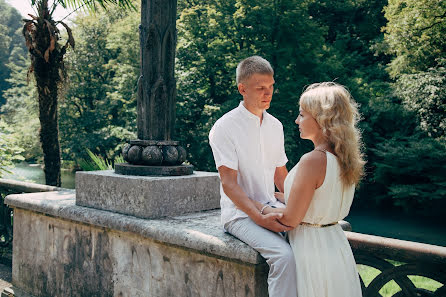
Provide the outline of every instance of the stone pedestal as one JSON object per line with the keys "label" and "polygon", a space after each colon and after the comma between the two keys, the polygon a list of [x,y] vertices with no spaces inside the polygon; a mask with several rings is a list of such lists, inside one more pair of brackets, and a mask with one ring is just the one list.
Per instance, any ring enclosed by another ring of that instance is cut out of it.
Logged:
{"label": "stone pedestal", "polygon": [[11,195],[6,198],[6,203],[14,208],[13,283],[15,287],[34,296],[98,296],[165,297],[169,296],[218,297],[228,296],[245,297],[268,297],[267,286],[268,266],[256,251],[237,239],[223,232],[220,223],[220,211],[216,210],[152,220],[147,220],[125,215],[75,205],[75,195],[71,192],[48,192],[17,195]]}
{"label": "stone pedestal", "polygon": [[194,212],[220,208],[220,181],[217,173],[195,171],[192,175],[182,176],[159,177],[143,176],[119,175],[108,169],[108,171],[76,172],[76,205],[85,206],[135,216],[141,218],[152,219],[167,216],[174,216]]}

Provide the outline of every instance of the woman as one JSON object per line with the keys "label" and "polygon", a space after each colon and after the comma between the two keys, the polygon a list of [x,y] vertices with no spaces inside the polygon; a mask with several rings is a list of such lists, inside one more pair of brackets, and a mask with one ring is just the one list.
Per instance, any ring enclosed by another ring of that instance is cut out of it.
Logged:
{"label": "woman", "polygon": [[364,162],[360,150],[360,134],[356,126],[359,116],[356,104],[347,90],[341,85],[331,82],[312,84],[305,90],[300,99],[300,112],[296,122],[299,128],[301,138],[311,140],[314,145],[314,150],[302,156],[299,162],[289,173],[285,181],[284,199],[286,204],[286,209],[275,209],[268,206],[256,205],[262,213],[283,212],[280,223],[296,228],[289,232],[290,243],[296,259],[298,296],[305,297],[361,297],[361,289],[358,274],[352,252],[343,230],[337,222],[347,216],[353,199],[355,187],[363,173]]}

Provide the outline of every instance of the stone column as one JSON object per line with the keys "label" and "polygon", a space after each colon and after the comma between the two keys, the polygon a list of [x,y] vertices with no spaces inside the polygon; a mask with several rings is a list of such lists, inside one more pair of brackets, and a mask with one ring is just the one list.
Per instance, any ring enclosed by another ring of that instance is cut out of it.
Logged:
{"label": "stone column", "polygon": [[185,160],[186,156],[185,148],[179,146],[179,142],[172,139],[174,130],[175,116],[176,83],[174,73],[176,38],[176,14],[177,0],[141,0],[140,50],[140,66],[141,75],[138,81],[137,112],[137,120],[138,140],[131,140],[123,149],[123,158],[131,164],[119,164],[115,166],[116,173],[136,175],[183,175],[192,174],[193,166],[181,165]]}
{"label": "stone column", "polygon": [[175,108],[176,84],[174,76],[175,51],[176,41],[176,0],[143,0],[141,7],[140,41],[141,55],[141,76],[139,80],[138,97],[138,139],[164,140],[171,140],[174,128],[175,114]]}

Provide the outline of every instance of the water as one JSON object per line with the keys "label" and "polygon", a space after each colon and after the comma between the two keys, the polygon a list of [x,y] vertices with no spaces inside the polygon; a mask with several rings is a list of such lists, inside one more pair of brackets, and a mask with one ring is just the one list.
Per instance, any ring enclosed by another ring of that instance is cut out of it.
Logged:
{"label": "water", "polygon": [[[16,167],[8,170],[12,172],[9,174],[7,173],[2,176],[3,178],[16,180],[36,183],[41,184],[45,184],[45,179],[44,172],[40,164],[31,164],[25,162],[16,164]],[[61,187],[65,188],[74,189],[75,187],[75,172],[68,170],[61,170]]]}
{"label": "water", "polygon": [[407,215],[403,213],[395,211],[391,211],[383,209],[355,209],[353,208],[345,219],[352,225],[353,232],[373,235],[423,243],[442,246],[446,246],[446,237],[444,231],[446,227],[446,223],[438,218],[420,217],[413,215]]}

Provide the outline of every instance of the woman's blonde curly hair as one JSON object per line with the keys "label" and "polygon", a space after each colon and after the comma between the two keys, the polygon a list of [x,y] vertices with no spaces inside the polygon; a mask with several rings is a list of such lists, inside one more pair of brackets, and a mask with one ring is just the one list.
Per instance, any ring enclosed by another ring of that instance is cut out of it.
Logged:
{"label": "woman's blonde curly hair", "polygon": [[362,146],[360,130],[357,127],[360,117],[358,110],[358,105],[344,86],[333,82],[322,82],[313,84],[307,87],[300,98],[300,107],[304,110],[312,115],[321,128],[324,135],[334,151],[338,159],[341,170],[341,179],[344,185],[358,184],[361,178],[364,174],[364,164],[363,155],[361,151]]}

